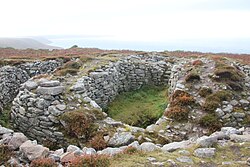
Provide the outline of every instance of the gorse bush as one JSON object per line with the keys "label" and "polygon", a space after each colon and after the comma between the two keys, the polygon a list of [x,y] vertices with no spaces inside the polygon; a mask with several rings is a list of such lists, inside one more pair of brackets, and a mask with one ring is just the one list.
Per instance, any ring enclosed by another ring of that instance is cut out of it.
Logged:
{"label": "gorse bush", "polygon": [[105,155],[82,155],[84,156],[80,156],[74,159],[73,160],[69,165],[69,167],[109,167],[110,163],[110,157],[109,157]]}
{"label": "gorse bush", "polygon": [[41,159],[36,159],[31,162],[30,167],[55,167],[59,166],[57,164],[53,159],[49,158],[43,158]]}

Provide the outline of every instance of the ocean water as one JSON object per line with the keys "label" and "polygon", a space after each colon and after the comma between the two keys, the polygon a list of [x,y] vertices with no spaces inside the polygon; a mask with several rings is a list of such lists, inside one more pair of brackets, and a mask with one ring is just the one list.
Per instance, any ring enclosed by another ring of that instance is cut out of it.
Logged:
{"label": "ocean water", "polygon": [[78,45],[80,47],[94,48],[107,49],[119,49],[117,50],[126,49],[132,50],[149,51],[162,51],[166,50],[171,51],[177,50],[194,51],[207,52],[222,53],[220,52],[229,53],[250,53],[250,39],[186,39],[172,40],[164,42],[135,41],[109,40],[101,38],[52,38],[48,40],[53,42],[51,45],[57,46],[65,48],[69,48],[74,45]]}

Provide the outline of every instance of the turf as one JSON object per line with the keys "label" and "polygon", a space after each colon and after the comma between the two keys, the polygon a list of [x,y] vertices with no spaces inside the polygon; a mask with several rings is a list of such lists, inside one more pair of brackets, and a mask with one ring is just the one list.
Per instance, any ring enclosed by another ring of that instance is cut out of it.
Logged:
{"label": "turf", "polygon": [[130,125],[144,127],[144,128],[149,125],[155,122],[163,113],[167,105],[167,87],[145,86],[140,89],[135,91],[127,92],[120,94],[108,107],[108,111],[107,111],[109,116],[116,120],[121,121]]}

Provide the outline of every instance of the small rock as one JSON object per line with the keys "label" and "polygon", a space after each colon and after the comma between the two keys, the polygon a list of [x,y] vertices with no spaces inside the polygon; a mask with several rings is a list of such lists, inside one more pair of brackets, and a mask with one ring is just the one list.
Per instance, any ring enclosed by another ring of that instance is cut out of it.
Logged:
{"label": "small rock", "polygon": [[226,114],[219,108],[218,107],[215,111],[216,115],[220,118]]}
{"label": "small rock", "polygon": [[56,104],[56,108],[60,110],[61,111],[65,110],[66,109],[66,105],[62,104],[58,104],[57,106]]}
{"label": "small rock", "polygon": [[132,132],[122,132],[120,133],[115,133],[113,137],[111,138],[110,139],[108,143],[109,146],[116,147],[127,145],[133,142],[135,138],[131,133]]}
{"label": "small rock", "polygon": [[95,155],[96,154],[96,150],[94,148],[90,148],[84,147],[82,150],[84,154],[89,155]]}
{"label": "small rock", "polygon": [[230,103],[231,105],[236,106],[240,103],[236,100],[232,100]]}
{"label": "small rock", "polygon": [[55,87],[60,85],[60,82],[56,80],[50,80],[52,81],[47,81],[39,83],[39,86],[44,87]]}
{"label": "small rock", "polygon": [[178,161],[184,163],[193,164],[193,161],[190,157],[186,156],[182,156],[175,159]]}
{"label": "small rock", "polygon": [[210,158],[214,157],[216,149],[214,148],[199,148],[194,151],[194,155],[201,158]]}
{"label": "small rock", "polygon": [[14,131],[10,129],[3,127],[0,126],[0,135],[11,133],[15,132]]}

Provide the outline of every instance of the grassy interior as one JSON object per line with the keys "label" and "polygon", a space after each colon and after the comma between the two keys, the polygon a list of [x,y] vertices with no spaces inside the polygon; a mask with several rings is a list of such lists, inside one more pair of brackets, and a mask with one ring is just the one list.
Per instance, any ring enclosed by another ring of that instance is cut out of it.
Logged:
{"label": "grassy interior", "polygon": [[163,113],[167,105],[167,87],[145,86],[140,89],[135,91],[127,92],[123,93],[116,98],[108,107],[108,115],[116,120],[118,120],[131,125],[136,126],[145,127],[155,122]]}

